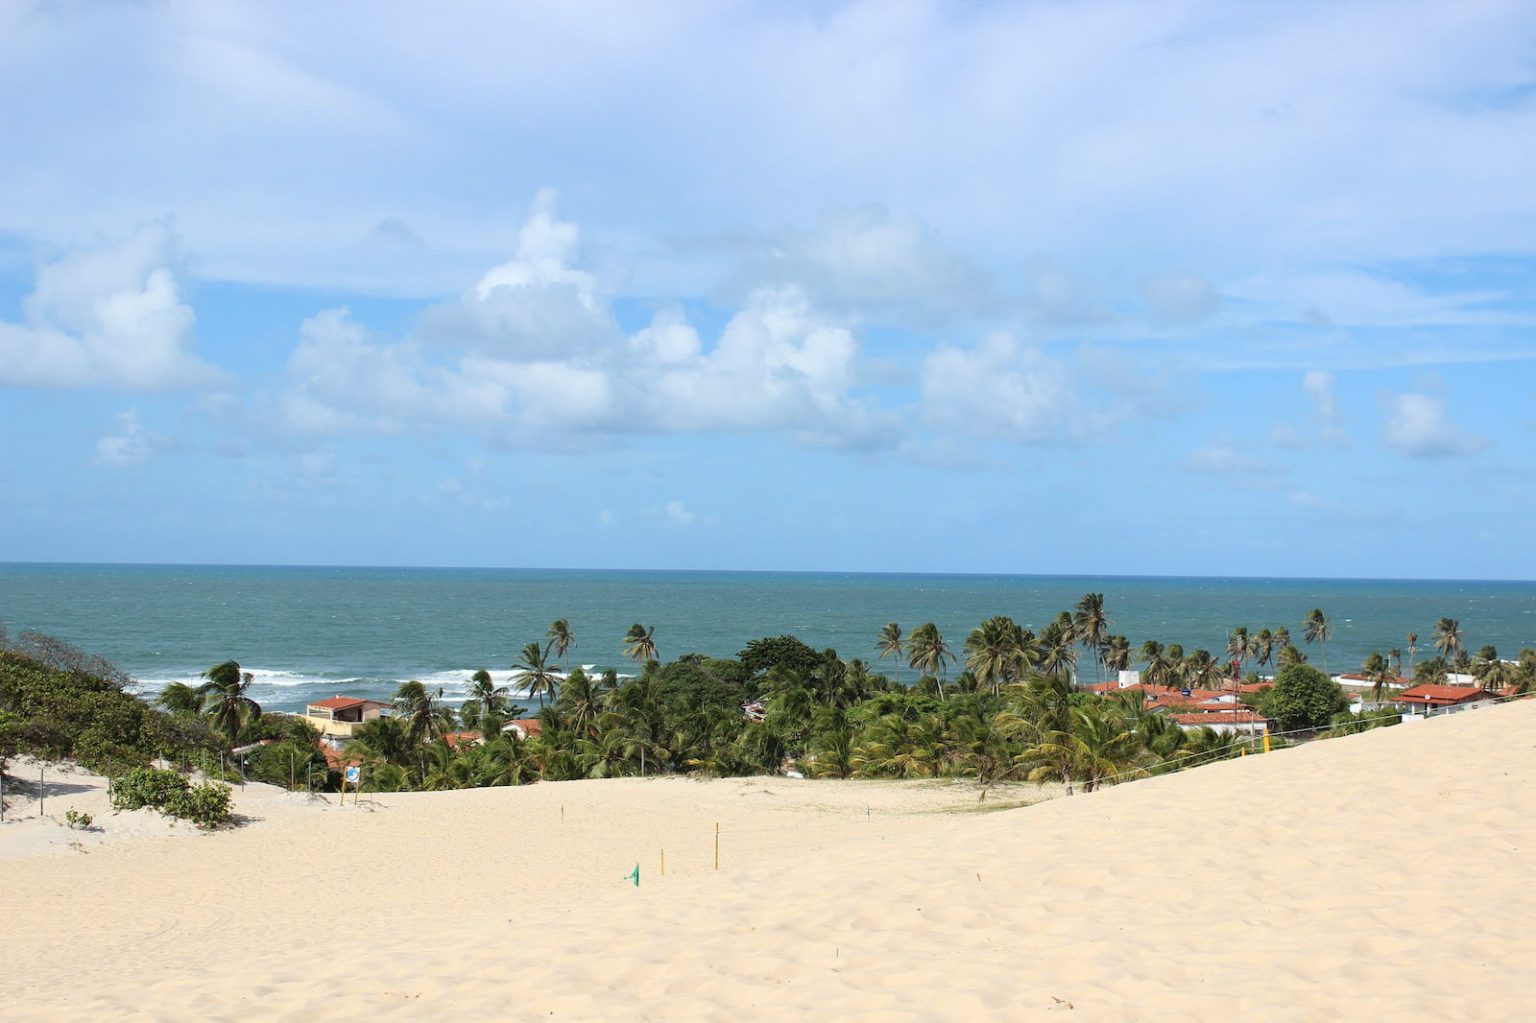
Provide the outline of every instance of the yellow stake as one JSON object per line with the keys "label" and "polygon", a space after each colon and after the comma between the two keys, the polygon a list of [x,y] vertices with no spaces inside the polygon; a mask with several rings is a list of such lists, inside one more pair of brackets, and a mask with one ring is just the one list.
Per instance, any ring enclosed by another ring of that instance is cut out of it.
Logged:
{"label": "yellow stake", "polygon": [[1263,748],[1265,753],[1269,753],[1271,750],[1271,741],[1270,734],[1266,731],[1263,736]]}

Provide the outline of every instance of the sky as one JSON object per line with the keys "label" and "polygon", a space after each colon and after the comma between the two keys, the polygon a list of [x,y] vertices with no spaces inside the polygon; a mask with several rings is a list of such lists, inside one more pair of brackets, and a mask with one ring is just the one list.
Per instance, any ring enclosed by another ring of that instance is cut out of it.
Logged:
{"label": "sky", "polygon": [[0,561],[395,565],[1536,579],[1536,8],[1527,2],[807,3],[11,3],[0,5]]}

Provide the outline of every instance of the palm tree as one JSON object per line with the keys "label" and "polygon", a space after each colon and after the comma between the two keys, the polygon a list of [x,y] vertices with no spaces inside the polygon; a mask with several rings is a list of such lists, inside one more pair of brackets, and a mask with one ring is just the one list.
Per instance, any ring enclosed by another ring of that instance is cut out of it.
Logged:
{"label": "palm tree", "polygon": [[1320,608],[1316,608],[1309,612],[1304,623],[1305,627],[1304,638],[1306,643],[1310,644],[1315,641],[1319,642],[1322,650],[1325,674],[1329,672],[1326,654],[1326,641],[1332,636],[1333,627]]}
{"label": "palm tree", "polygon": [[1361,672],[1365,678],[1373,683],[1372,692],[1372,700],[1379,703],[1389,680],[1393,675],[1388,660],[1379,653],[1373,651],[1365,660],[1362,665]]}
{"label": "palm tree", "polygon": [[1436,623],[1434,645],[1444,659],[1449,663],[1456,663],[1459,655],[1464,652],[1462,633],[1457,620],[1443,617]]}
{"label": "palm tree", "polygon": [[1406,642],[1408,654],[1408,674],[1411,676],[1413,672],[1413,660],[1418,648],[1417,646],[1418,636],[1417,632],[1409,632],[1406,637]]}
{"label": "palm tree", "polygon": [[646,627],[637,623],[629,628],[624,639],[626,656],[636,660],[638,664],[642,665],[649,661],[658,659],[657,649],[653,639],[654,627]]}
{"label": "palm tree", "polygon": [[1242,667],[1250,653],[1251,639],[1248,630],[1245,626],[1238,626],[1231,631],[1228,638],[1226,650],[1233,663],[1232,679],[1240,678],[1242,673]]}
{"label": "palm tree", "polygon": [[982,686],[990,686],[995,696],[1006,685],[1011,684],[1021,676],[1024,657],[1023,630],[1008,616],[996,616],[985,621],[968,635],[964,645],[966,652],[966,665]]}
{"label": "palm tree", "polygon": [[909,666],[920,673],[934,676],[937,680],[940,699],[944,698],[942,677],[946,674],[946,663],[953,661],[954,657],[935,624],[930,622],[914,630],[908,641]]}
{"label": "palm tree", "polygon": [[574,636],[567,619],[561,617],[550,624],[546,637],[549,641],[549,647],[561,658],[563,667],[565,658],[569,649],[575,646]]}
{"label": "palm tree", "polygon": [[499,729],[502,722],[509,714],[510,702],[507,686],[497,687],[489,672],[482,668],[477,670],[472,676],[469,697],[460,708],[460,713],[467,727],[480,727],[487,736]]}
{"label": "palm tree", "polygon": [[417,745],[437,739],[453,728],[453,710],[442,703],[443,689],[439,688],[434,695],[419,680],[409,680],[400,686],[394,697],[394,706],[404,721],[412,742]]}
{"label": "palm tree", "polygon": [[1280,650],[1292,645],[1292,641],[1291,636],[1287,627],[1281,626],[1275,630],[1272,636],[1272,640],[1276,658]]}
{"label": "palm tree", "polygon": [[546,664],[547,648],[541,648],[537,642],[530,642],[523,648],[521,661],[512,665],[513,669],[521,672],[523,681],[529,696],[537,696],[542,707],[546,695],[553,697],[557,689],[556,676]]}
{"label": "palm tree", "polygon": [[1138,652],[1139,659],[1144,663],[1143,678],[1148,685],[1168,685],[1171,667],[1165,648],[1159,641],[1148,639],[1142,644]]}
{"label": "palm tree", "polygon": [[1066,616],[1065,612],[1042,629],[1039,639],[1039,668],[1049,674],[1062,673],[1070,676],[1075,667],[1078,655],[1073,643],[1072,624],[1070,619],[1063,621]]}
{"label": "palm tree", "polygon": [[565,680],[559,699],[559,708],[570,730],[579,737],[596,738],[596,721],[601,709],[601,688],[581,668],[577,667]]}
{"label": "palm tree", "polygon": [[1101,660],[1108,671],[1118,672],[1128,670],[1131,662],[1131,652],[1128,638],[1123,635],[1111,635],[1106,639],[1101,651]]}
{"label": "palm tree", "polygon": [[1092,648],[1096,653],[1099,667],[1098,680],[1102,681],[1103,658],[1102,653],[1102,644],[1112,623],[1104,611],[1104,597],[1102,593],[1086,593],[1076,605],[1076,614],[1072,617],[1074,639],[1085,648]]}
{"label": "palm tree", "polygon": [[888,655],[892,657],[897,671],[905,648],[902,629],[896,622],[889,622],[882,627],[877,644],[880,660]]}
{"label": "palm tree", "polygon": [[1263,628],[1254,636],[1250,652],[1259,667],[1264,667],[1271,661],[1275,648],[1275,635],[1267,628]]}
{"label": "palm tree", "polygon": [[200,690],[185,683],[172,682],[155,698],[155,704],[172,715],[194,716],[201,712],[203,704],[203,697]]}
{"label": "palm tree", "polygon": [[261,707],[247,693],[254,679],[249,672],[243,672],[237,662],[230,660],[213,666],[202,674],[206,680],[196,691],[213,728],[222,734],[232,744],[237,741],[241,730],[247,722],[262,715]]}

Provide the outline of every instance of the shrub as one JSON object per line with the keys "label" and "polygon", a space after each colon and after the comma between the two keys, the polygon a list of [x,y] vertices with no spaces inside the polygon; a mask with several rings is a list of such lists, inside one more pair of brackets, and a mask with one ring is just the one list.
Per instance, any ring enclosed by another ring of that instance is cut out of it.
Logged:
{"label": "shrub", "polygon": [[112,802],[115,809],[132,810],[147,807],[162,811],[173,796],[186,791],[189,787],[187,780],[175,772],[151,767],[141,767],[128,772],[114,782]]}
{"label": "shrub", "polygon": [[89,814],[71,808],[66,811],[65,816],[66,825],[73,830],[88,830],[93,822],[93,817]]}
{"label": "shrub", "polygon": [[164,812],[193,823],[202,828],[207,829],[223,826],[229,822],[231,814],[230,802],[232,793],[230,786],[216,783],[206,783],[188,787],[173,794],[168,800],[164,808]]}
{"label": "shrub", "polygon": [[135,809],[147,807],[168,815],[189,821],[203,828],[212,828],[227,824],[230,818],[231,787],[216,783],[192,785],[182,776],[172,771],[145,767],[130,771],[115,783],[112,805],[119,809]]}

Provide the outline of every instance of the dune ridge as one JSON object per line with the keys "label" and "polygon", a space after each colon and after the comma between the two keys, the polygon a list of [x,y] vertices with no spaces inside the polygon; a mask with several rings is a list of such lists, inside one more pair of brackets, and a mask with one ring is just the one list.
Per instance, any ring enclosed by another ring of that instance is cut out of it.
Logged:
{"label": "dune ridge", "polygon": [[[1520,955],[1535,914],[1536,704],[1524,702],[1233,761],[1020,809],[974,815],[975,788],[928,783],[633,779],[378,797],[374,805],[338,807],[250,787],[239,801],[251,824],[214,836],[145,832],[130,842],[1,858],[13,970],[0,1016],[7,1019],[347,1019],[739,1020],[796,1017],[899,1021],[1055,1018],[1101,1020],[1525,1019],[1536,987]],[[712,869],[714,822],[721,823],[721,870]],[[641,885],[623,879],[639,864]]]}

